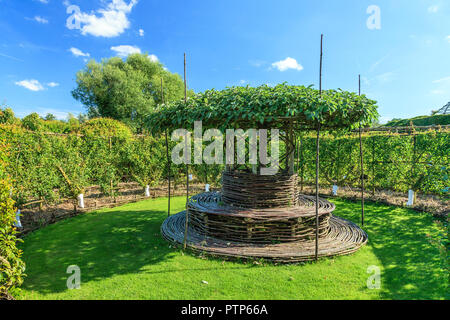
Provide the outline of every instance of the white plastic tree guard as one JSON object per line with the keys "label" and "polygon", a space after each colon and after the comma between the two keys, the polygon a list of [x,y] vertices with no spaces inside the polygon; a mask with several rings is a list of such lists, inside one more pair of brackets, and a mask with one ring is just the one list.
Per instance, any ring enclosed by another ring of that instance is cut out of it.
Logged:
{"label": "white plastic tree guard", "polygon": [[339,187],[337,185],[333,185],[332,188],[332,192],[333,196],[337,196],[338,190]]}
{"label": "white plastic tree guard", "polygon": [[81,208],[85,208],[84,200],[84,196],[83,194],[79,194],[77,197],[78,201],[78,207]]}
{"label": "white plastic tree guard", "polygon": [[19,208],[16,213],[16,223],[15,221],[14,226],[18,228],[22,228],[22,225],[20,219],[21,211]]}
{"label": "white plastic tree guard", "polygon": [[210,190],[210,186],[211,185],[207,184],[205,186],[205,192],[209,192]]}
{"label": "white plastic tree guard", "polygon": [[405,204],[408,206],[412,206],[414,204],[415,198],[415,194],[414,190],[409,189],[408,194],[408,202]]}
{"label": "white plastic tree guard", "polygon": [[150,186],[148,185],[146,185],[145,190],[145,197],[150,197]]}

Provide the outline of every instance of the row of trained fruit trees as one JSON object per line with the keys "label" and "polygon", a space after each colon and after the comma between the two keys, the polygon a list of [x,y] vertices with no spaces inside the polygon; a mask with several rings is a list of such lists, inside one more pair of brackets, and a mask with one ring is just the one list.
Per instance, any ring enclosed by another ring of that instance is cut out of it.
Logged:
{"label": "row of trained fruit trees", "polygon": [[[450,185],[449,174],[450,136],[448,131],[433,130],[425,132],[410,134],[403,134],[386,132],[380,133],[367,133],[362,135],[362,140],[365,168],[364,176],[368,190],[392,190],[406,193],[410,189],[425,194],[432,194],[444,196],[448,196]],[[359,186],[361,177],[359,139],[357,133],[338,137],[328,136],[321,138],[320,148],[321,180],[321,185]],[[299,152],[299,174],[304,183],[313,183],[315,176],[315,137],[303,137],[302,142],[302,147]]]}
{"label": "row of trained fruit trees", "polygon": [[[86,123],[78,133],[65,135],[40,132],[32,132],[17,126],[0,125],[0,137],[9,142],[10,151],[7,157],[7,170],[12,180],[13,188],[13,197],[18,208],[32,201],[41,201],[49,204],[57,202],[62,199],[75,199],[84,192],[87,187],[94,185],[100,186],[103,193],[109,196],[114,196],[120,182],[138,182],[143,189],[161,184],[167,179],[167,162],[165,144],[165,139],[161,137],[156,138],[144,135],[134,136],[126,126],[117,121],[108,119],[95,119]],[[196,166],[194,174],[200,182],[217,182],[214,178],[218,173],[212,168],[207,169]],[[181,182],[183,178],[184,170],[181,166],[171,165],[171,171],[172,180],[177,184]]]}
{"label": "row of trained fruit trees", "polygon": [[[88,186],[99,185],[104,194],[114,196],[120,182],[138,182],[144,189],[167,183],[168,170],[164,136],[154,137],[147,135],[136,136],[124,125],[117,121],[108,119],[95,119],[87,122],[76,134],[63,135],[29,131],[18,126],[0,125],[0,137],[10,144],[10,150],[6,160],[7,167],[13,186],[13,195],[17,208],[36,200],[51,204],[66,198],[76,199]],[[422,193],[448,196],[449,186],[449,167],[450,141],[448,131],[431,131],[414,135],[405,135],[388,133],[363,135],[363,143],[366,185],[369,190],[387,189],[404,192],[410,189]],[[358,187],[360,183],[359,140],[357,135],[334,136],[323,134],[320,145],[321,149],[321,184]],[[315,176],[315,138],[311,136],[304,136],[298,149],[298,173],[303,184],[313,184]],[[192,165],[191,171],[198,182],[219,185],[223,165]],[[184,183],[184,166],[171,164],[171,177],[176,186]],[[175,145],[171,142],[170,149]]]}

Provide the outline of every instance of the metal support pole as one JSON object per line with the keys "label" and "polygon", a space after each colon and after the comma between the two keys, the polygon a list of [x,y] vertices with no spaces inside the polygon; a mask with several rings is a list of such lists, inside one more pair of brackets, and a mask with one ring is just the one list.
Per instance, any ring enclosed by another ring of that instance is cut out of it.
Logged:
{"label": "metal support pole", "polygon": [[[318,120],[317,127],[316,152],[316,206],[315,210],[316,215],[315,246],[315,260],[318,261],[319,249],[319,165],[320,147],[319,143],[320,135],[320,123]],[[323,51],[323,34],[321,35],[320,52],[320,65],[319,86],[319,90],[320,98],[322,95],[322,73]]]}
{"label": "metal support pole", "polygon": [[365,189],[364,174],[364,162],[363,155],[362,136],[361,132],[362,130],[360,125],[359,132],[360,154],[361,177],[361,225],[364,226],[364,215],[365,211],[364,196]]}
{"label": "metal support pole", "polygon": [[[184,239],[183,244],[183,248],[186,249],[187,245],[188,222],[189,218],[189,206],[188,208],[189,200],[189,165],[187,161],[186,161],[186,204],[185,209],[186,207],[185,226]],[[186,71],[186,53],[184,53],[184,83],[185,105],[187,102],[187,92]],[[187,149],[188,143],[188,134],[186,131],[185,141],[186,147],[185,149]],[[186,153],[185,158],[186,160],[189,158],[188,157]],[[184,151],[190,152],[190,150],[186,150]]]}
{"label": "metal support pole", "polygon": [[317,128],[316,149],[316,182],[315,180],[316,188],[316,206],[315,210],[316,218],[315,246],[315,258],[316,262],[318,260],[319,246],[319,168],[320,146],[319,142],[320,136],[320,125],[319,123]]}
{"label": "metal support pole", "polygon": [[[359,136],[360,152],[360,156],[361,176],[361,225],[364,226],[364,209],[365,211],[364,202],[364,194],[365,190],[364,177],[364,160],[363,156],[362,135],[362,130],[361,125],[360,123],[359,130]],[[358,78],[359,86],[359,97],[361,94],[361,78],[360,74]]]}
{"label": "metal support pole", "polygon": [[[167,161],[168,179],[168,217],[170,217],[170,213],[171,195],[171,164],[169,154],[168,132],[166,128],[165,132],[165,136],[166,154]],[[163,105],[164,103],[164,93],[163,80],[161,77],[161,98]]]}

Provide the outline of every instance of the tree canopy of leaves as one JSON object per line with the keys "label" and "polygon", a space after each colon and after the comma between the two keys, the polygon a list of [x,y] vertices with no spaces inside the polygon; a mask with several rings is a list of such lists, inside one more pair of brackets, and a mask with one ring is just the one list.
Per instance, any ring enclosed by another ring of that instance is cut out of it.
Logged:
{"label": "tree canopy of leaves", "polygon": [[308,129],[315,128],[319,122],[322,127],[331,129],[350,128],[360,123],[366,125],[372,123],[378,116],[376,101],[368,99],[365,95],[359,96],[355,93],[340,90],[326,90],[320,95],[319,90],[310,87],[288,85],[284,83],[273,87],[264,85],[257,87],[232,87],[221,91],[209,90],[191,97],[186,103],[182,100],[162,105],[155,110],[147,119],[147,127],[154,132],[163,130],[167,128],[172,129],[194,125],[194,121],[202,120],[204,127],[214,127],[219,129],[240,128],[255,128],[263,126],[273,128],[282,126],[282,121],[290,119],[295,122],[297,129]]}
{"label": "tree canopy of leaves", "polygon": [[44,116],[44,120],[49,121],[51,121],[56,120],[56,116],[51,113],[47,113],[45,117]]}
{"label": "tree canopy of leaves", "polygon": [[16,118],[14,113],[12,109],[8,107],[4,108],[6,109],[0,109],[0,124],[8,124],[13,125],[11,124],[16,124],[20,123],[20,119]]}
{"label": "tree canopy of leaves", "polygon": [[147,54],[133,54],[128,56],[125,61],[118,57],[107,59],[99,63],[92,59],[85,68],[77,73],[77,87],[72,92],[73,97],[85,105],[89,118],[106,117],[122,121],[139,132],[142,130],[145,117],[161,102],[161,78],[164,82],[164,97],[166,101],[175,101],[184,97],[184,84],[179,75],[170,73],[160,62],[152,61]]}
{"label": "tree canopy of leaves", "polygon": [[22,126],[26,129],[32,131],[39,131],[41,130],[43,126],[42,122],[43,122],[38,113],[31,113],[22,119]]}

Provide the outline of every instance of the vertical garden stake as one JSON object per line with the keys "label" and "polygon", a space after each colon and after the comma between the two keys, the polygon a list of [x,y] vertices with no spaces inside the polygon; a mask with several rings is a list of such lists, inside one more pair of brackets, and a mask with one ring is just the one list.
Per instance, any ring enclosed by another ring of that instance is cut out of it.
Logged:
{"label": "vertical garden stake", "polygon": [[300,135],[299,150],[300,156],[300,160],[299,164],[300,168],[300,176],[301,174],[300,181],[300,191],[303,192],[304,176],[304,168],[303,149],[303,140],[302,135]]}
{"label": "vertical garden stake", "polygon": [[[318,118],[317,129],[316,152],[316,206],[315,210],[316,215],[315,246],[315,260],[318,261],[319,247],[319,157],[319,153],[320,125],[320,121]],[[322,95],[322,72],[323,50],[323,34],[321,34],[320,53],[320,67],[319,84],[319,88],[320,98]]]}
{"label": "vertical garden stake", "polygon": [[[364,193],[365,189],[364,180],[364,163],[363,152],[362,139],[362,135],[361,130],[362,132],[361,123],[359,126],[359,136],[360,152],[360,156],[361,176],[361,225],[364,226]],[[358,86],[359,88],[358,93],[360,97],[361,94],[361,78],[359,74],[358,82]]]}
{"label": "vertical garden stake", "polygon": [[[187,161],[188,157],[186,153],[185,155],[186,165],[186,208],[185,227],[184,240],[183,244],[183,248],[186,249],[187,245],[188,220],[189,218],[189,210],[188,206],[189,200],[189,166]],[[187,102],[187,92],[186,71],[186,53],[184,53],[184,85],[185,105]],[[185,142],[186,146],[186,151],[190,152],[190,150],[187,150],[188,143],[187,138],[188,140],[188,134],[186,130]]]}
{"label": "vertical garden stake", "polygon": [[319,246],[319,163],[320,147],[319,143],[320,135],[320,123],[318,123],[317,131],[316,146],[316,182],[315,180],[316,188],[316,206],[315,210],[316,215],[315,246],[315,258],[316,262],[318,260]]}
{"label": "vertical garden stake", "polygon": [[[171,170],[171,166],[169,154],[168,132],[166,128],[165,132],[165,136],[166,154],[167,160],[168,180],[168,217],[170,217],[170,213],[171,195],[171,176],[170,178]],[[163,78],[161,78],[161,96],[162,104],[164,104],[164,95]]]}

